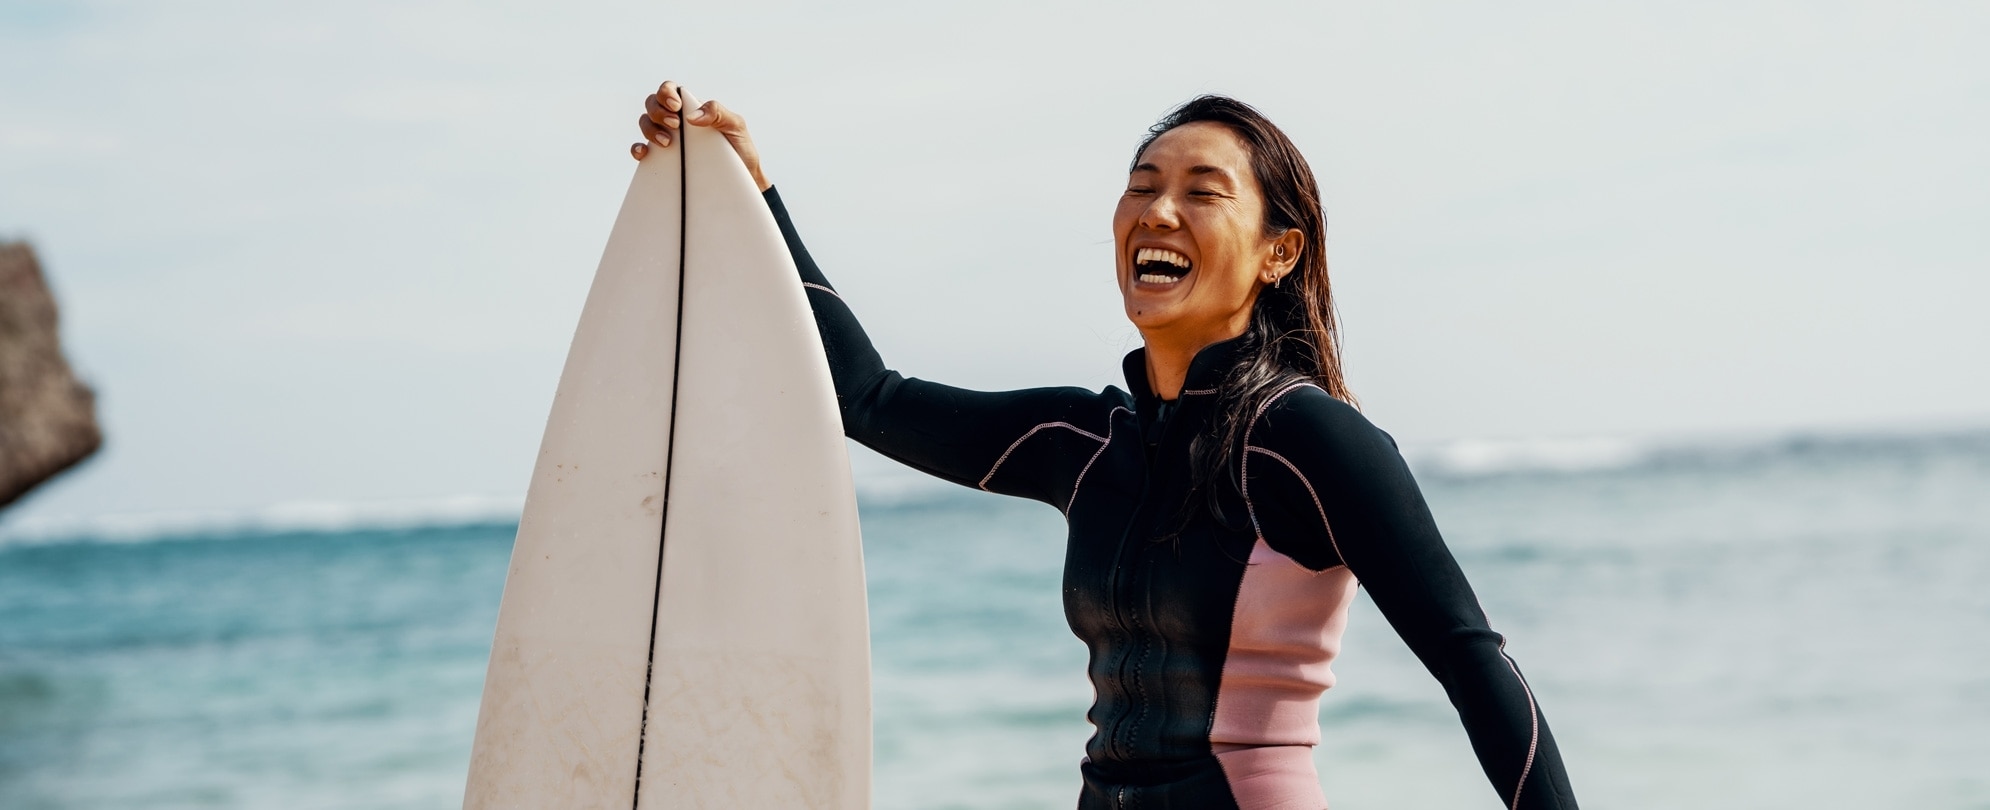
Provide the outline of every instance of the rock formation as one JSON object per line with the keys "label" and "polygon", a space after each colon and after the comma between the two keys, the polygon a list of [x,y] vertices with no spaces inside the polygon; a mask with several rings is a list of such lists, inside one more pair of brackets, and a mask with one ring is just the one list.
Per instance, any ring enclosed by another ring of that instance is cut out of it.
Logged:
{"label": "rock formation", "polygon": [[102,438],[95,416],[94,393],[74,376],[61,351],[57,327],[57,309],[31,248],[26,243],[0,243],[0,508],[10,504],[41,483],[85,459],[99,448]]}

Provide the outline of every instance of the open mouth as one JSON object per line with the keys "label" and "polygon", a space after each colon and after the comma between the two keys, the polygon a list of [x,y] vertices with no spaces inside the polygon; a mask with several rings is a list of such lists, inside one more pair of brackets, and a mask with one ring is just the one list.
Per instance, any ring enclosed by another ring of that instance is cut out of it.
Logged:
{"label": "open mouth", "polygon": [[1148,284],[1170,285],[1180,281],[1192,271],[1192,264],[1186,256],[1175,251],[1163,248],[1140,248],[1134,257],[1133,268],[1137,281]]}

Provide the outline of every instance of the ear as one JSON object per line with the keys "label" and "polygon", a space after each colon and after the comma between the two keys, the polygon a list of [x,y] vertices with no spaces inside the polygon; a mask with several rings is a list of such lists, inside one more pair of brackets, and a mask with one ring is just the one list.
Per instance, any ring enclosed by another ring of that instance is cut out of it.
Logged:
{"label": "ear", "polygon": [[1299,229],[1289,229],[1282,234],[1268,242],[1265,248],[1265,263],[1260,279],[1267,284],[1273,284],[1296,268],[1299,256],[1305,245],[1305,235]]}

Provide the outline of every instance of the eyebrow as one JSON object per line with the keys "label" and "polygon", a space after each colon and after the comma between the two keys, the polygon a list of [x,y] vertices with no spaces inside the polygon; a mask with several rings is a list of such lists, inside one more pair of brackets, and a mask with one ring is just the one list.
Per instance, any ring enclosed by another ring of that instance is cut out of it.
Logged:
{"label": "eyebrow", "polygon": [[[1194,165],[1187,170],[1190,175],[1198,175],[1217,174],[1229,179],[1230,173],[1224,168],[1208,165]],[[1160,169],[1152,163],[1140,163],[1133,167],[1130,173],[1147,172],[1159,173]]]}

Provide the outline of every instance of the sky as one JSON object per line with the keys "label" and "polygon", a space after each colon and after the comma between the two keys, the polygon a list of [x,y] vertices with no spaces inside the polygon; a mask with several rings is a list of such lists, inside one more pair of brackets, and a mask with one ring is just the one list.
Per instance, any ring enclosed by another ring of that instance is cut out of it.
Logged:
{"label": "sky", "polygon": [[1460,3],[504,3],[500,2],[168,3],[0,1],[0,238],[32,239],[60,299],[70,359],[97,390],[108,443],[96,459],[20,504],[11,518],[523,493],[571,330],[633,165],[627,154],[643,97],[666,77],[744,113],[805,239],[897,369],[969,387],[1119,384],[1118,356],[1139,345],[1113,288],[1109,221],[1133,146],[1158,115],[1199,92],[1228,93],[1260,107],[1302,147],[1322,182],[1350,382],[1369,417],[1407,443],[1490,437],[1656,436],[1990,424],[1990,50],[1990,4],[1890,2]]}

